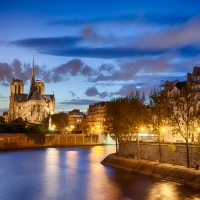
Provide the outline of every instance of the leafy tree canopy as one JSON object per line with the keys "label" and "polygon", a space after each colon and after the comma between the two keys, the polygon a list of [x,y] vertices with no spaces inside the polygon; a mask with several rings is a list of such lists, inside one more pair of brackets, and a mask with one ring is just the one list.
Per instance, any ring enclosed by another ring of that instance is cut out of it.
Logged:
{"label": "leafy tree canopy", "polygon": [[5,123],[5,118],[1,116],[0,117],[0,123]]}
{"label": "leafy tree canopy", "polygon": [[51,116],[52,122],[52,126],[55,126],[55,129],[57,129],[61,131],[61,132],[65,132],[67,124],[69,123],[69,119],[68,114],[64,113],[57,113],[59,114],[55,114]]}

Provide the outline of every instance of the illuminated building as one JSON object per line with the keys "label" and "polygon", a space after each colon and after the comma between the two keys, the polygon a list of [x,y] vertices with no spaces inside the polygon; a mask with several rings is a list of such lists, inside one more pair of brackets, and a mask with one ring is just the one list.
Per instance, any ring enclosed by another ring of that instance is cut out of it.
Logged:
{"label": "illuminated building", "polygon": [[103,129],[103,123],[105,116],[105,112],[106,102],[99,102],[92,105],[89,105],[89,107],[87,111],[87,117],[86,115],[87,124],[88,124],[90,128],[90,132],[91,134],[102,133]]}
{"label": "illuminated building", "polygon": [[54,94],[44,94],[45,92],[45,86],[43,81],[39,80],[35,80],[34,67],[34,61],[33,61],[31,78],[30,85],[30,90],[28,94],[24,93],[24,84],[22,80],[17,79],[13,79],[10,85],[9,107],[8,114],[8,121],[10,122],[20,117],[30,123],[34,123],[39,124],[47,117],[55,113],[55,98]]}
{"label": "illuminated building", "polygon": [[85,121],[84,118],[85,120],[85,114],[78,109],[74,109],[74,110],[68,112],[69,118],[69,127],[67,127],[68,131],[70,131],[74,130],[79,131],[81,130],[81,125],[83,125]]}

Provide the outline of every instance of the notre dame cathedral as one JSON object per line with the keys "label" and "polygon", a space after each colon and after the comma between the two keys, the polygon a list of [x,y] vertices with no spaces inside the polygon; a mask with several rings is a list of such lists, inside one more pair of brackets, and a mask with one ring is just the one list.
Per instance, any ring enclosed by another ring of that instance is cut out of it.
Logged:
{"label": "notre dame cathedral", "polygon": [[30,90],[28,94],[24,94],[24,84],[22,80],[17,79],[13,79],[10,85],[9,109],[8,112],[8,121],[10,122],[20,117],[21,117],[29,123],[32,123],[39,124],[47,117],[55,113],[55,98],[54,94],[51,95],[45,94],[45,86],[43,81],[39,80],[35,80],[34,69],[34,59],[33,61],[32,72],[31,76],[30,85]]}

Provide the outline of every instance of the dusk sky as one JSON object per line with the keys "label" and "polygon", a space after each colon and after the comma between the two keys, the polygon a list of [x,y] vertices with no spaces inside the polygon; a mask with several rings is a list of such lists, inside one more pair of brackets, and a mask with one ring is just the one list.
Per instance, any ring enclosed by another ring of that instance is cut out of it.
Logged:
{"label": "dusk sky", "polygon": [[148,94],[150,90],[158,86],[161,81],[186,80],[186,72],[192,72],[193,66],[200,66],[200,0],[187,1],[179,0],[172,1],[156,0],[147,1],[121,0],[75,0],[71,1],[65,0],[0,0],[0,113],[8,110],[9,102],[10,83],[13,78],[22,79],[25,83],[25,93],[29,93],[32,62],[34,57],[36,79],[42,79],[45,83],[45,94],[55,94],[56,100],[56,111],[69,111],[76,108],[86,113],[89,104],[101,101],[106,101],[115,97],[124,96],[138,89]]}

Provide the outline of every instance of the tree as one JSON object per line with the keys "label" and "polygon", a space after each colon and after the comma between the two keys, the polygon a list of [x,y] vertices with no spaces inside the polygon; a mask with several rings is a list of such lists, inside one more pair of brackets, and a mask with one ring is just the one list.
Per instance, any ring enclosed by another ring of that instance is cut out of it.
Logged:
{"label": "tree", "polygon": [[124,109],[126,102],[127,104],[127,99],[125,98],[119,97],[121,98],[115,98],[111,100],[112,101],[106,103],[105,116],[104,125],[103,123],[104,129],[104,133],[105,135],[109,134],[114,141],[115,139],[116,145],[116,153],[118,153],[119,155],[118,149],[118,145],[119,141],[123,138],[123,133],[127,132],[127,126],[126,121],[124,115]]}
{"label": "tree", "polygon": [[167,109],[166,104],[166,99],[163,90],[160,88],[155,88],[155,89],[151,91],[149,96],[150,102],[151,122],[151,126],[149,126],[149,131],[157,135],[157,139],[159,146],[159,152],[160,162],[162,162],[162,151],[161,144],[163,141],[163,134],[165,133],[167,126],[166,113]]}
{"label": "tree", "polygon": [[26,125],[26,121],[24,121],[22,117],[18,117],[20,118],[16,118],[13,122],[13,124],[18,125],[26,126],[24,125]]}
{"label": "tree", "polygon": [[87,124],[81,124],[79,130],[83,131],[82,132],[82,133],[87,134],[91,133],[90,132],[90,126]]}
{"label": "tree", "polygon": [[5,122],[5,118],[1,116],[0,117],[0,123],[4,124]]}
{"label": "tree", "polygon": [[143,92],[142,94],[138,91],[134,91],[136,92],[132,92],[128,97],[127,95],[127,101],[128,103],[125,110],[125,117],[127,122],[126,122],[129,132],[135,135],[137,144],[138,159],[140,159],[140,150],[139,133],[141,132],[145,132],[149,122],[149,114],[147,106],[145,104],[145,95]]}
{"label": "tree", "polygon": [[41,128],[47,132],[49,131],[49,116],[45,118],[44,119],[41,124]]}
{"label": "tree", "polygon": [[27,127],[26,127],[25,131],[26,129],[26,133],[31,133],[29,134],[33,133],[40,134],[44,134],[45,131],[43,130],[41,125],[36,124],[32,124],[30,125]]}
{"label": "tree", "polygon": [[145,97],[144,93],[142,94],[138,91],[132,93],[126,97],[122,97],[118,98],[112,100],[106,104],[106,110],[105,119],[104,123],[105,133],[110,134],[111,138],[115,140],[116,142],[116,152],[120,153],[117,150],[117,146],[120,140],[131,140],[136,137],[138,152],[138,159],[140,159],[140,153],[139,136],[139,132],[141,132],[141,128],[146,126],[148,122],[148,116],[147,107],[144,103],[145,101]]}
{"label": "tree", "polygon": [[195,93],[193,93],[193,92],[188,85],[183,85],[182,88],[181,92],[174,93],[167,103],[168,116],[168,120],[172,128],[172,132],[175,134],[180,134],[185,141],[186,143],[186,155],[187,165],[188,169],[190,167],[189,146],[189,140],[193,141],[194,140],[194,136],[196,132],[197,127],[195,122],[197,122],[199,118],[200,109],[198,104],[198,100]]}
{"label": "tree", "polygon": [[174,153],[176,149],[176,146],[172,143],[168,146],[169,148],[170,153],[172,153],[173,159],[172,157],[173,164],[174,166],[175,162],[174,157]]}
{"label": "tree", "polygon": [[59,114],[55,114],[51,116],[52,120],[52,125],[55,125],[56,129],[60,130],[60,132],[65,132],[66,128],[66,127],[69,122],[68,114],[64,113],[57,113]]}

